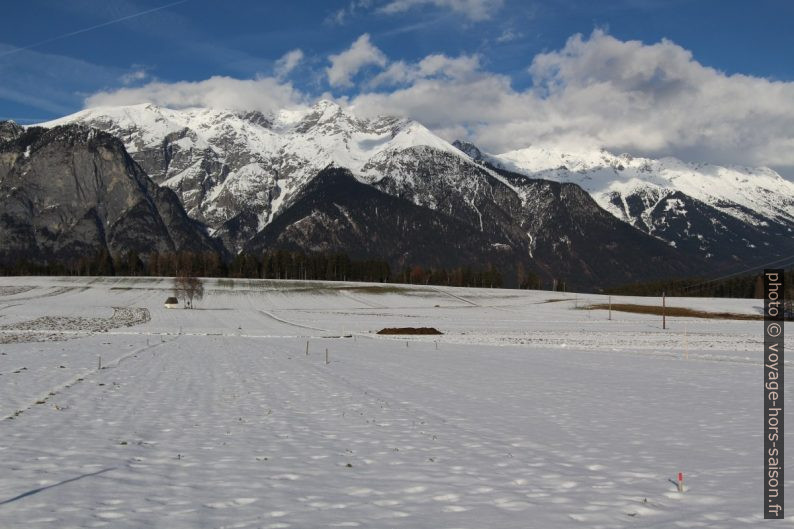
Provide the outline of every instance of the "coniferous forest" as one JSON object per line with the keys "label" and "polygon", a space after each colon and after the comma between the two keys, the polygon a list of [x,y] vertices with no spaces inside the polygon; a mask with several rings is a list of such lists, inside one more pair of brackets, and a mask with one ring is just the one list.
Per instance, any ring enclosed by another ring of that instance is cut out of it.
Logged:
{"label": "coniferous forest", "polygon": [[[12,266],[0,267],[0,275],[133,276],[151,276],[174,277],[186,273],[202,277],[373,282],[438,285],[491,288],[510,288],[567,291],[565,278],[546,283],[535,273],[527,270],[520,263],[516,268],[516,277],[506,280],[502,271],[489,264],[481,268],[463,267],[450,268],[409,265],[395,270],[383,259],[354,259],[344,253],[307,253],[277,249],[266,251],[260,256],[250,253],[240,253],[229,262],[216,252],[154,252],[144,256],[133,252],[114,256],[103,250],[92,256],[85,256],[69,262],[53,262],[43,265],[22,260]],[[692,297],[759,298],[762,294],[761,276],[758,272],[717,279],[698,277],[672,279],[661,281],[639,282],[603,289],[604,294],[642,296],[658,296],[664,293],[669,296]],[[794,297],[794,267],[785,272],[785,283],[789,299]]]}

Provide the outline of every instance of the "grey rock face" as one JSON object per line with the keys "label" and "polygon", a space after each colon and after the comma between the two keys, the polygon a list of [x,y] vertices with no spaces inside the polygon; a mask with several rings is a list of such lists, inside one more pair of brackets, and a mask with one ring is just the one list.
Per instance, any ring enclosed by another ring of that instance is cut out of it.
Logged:
{"label": "grey rock face", "polygon": [[[174,110],[142,105],[87,110],[59,121],[89,124],[120,138],[141,170],[160,186],[143,185],[164,225],[182,227],[166,230],[174,247],[192,244],[190,221],[176,207],[181,202],[189,217],[208,226],[213,237],[232,253],[245,249],[258,252],[273,247],[372,253],[368,257],[389,257],[396,264],[433,263],[432,247],[462,261],[488,263],[500,258],[536,271],[546,278],[565,278],[569,285],[601,286],[635,280],[708,273],[717,264],[749,264],[775,254],[766,247],[789,248],[790,226],[748,209],[737,216],[725,215],[743,206],[717,203],[707,204],[660,186],[645,187],[633,194],[618,193],[605,203],[586,183],[609,175],[635,175],[638,179],[650,178],[664,165],[601,153],[593,160],[563,157],[539,174],[514,170],[467,142],[446,143],[418,123],[391,117],[361,120],[331,102],[320,102],[312,108],[268,114],[204,109]],[[141,219],[151,233],[159,233],[154,216],[147,216],[144,204],[120,204],[110,186],[95,210],[68,210],[66,216],[84,241],[105,240],[134,244],[134,231],[106,211],[107,205]],[[41,235],[36,226],[31,236],[21,215],[35,206],[28,192],[5,207],[14,212],[7,224],[9,232],[24,240]],[[38,156],[30,144],[1,152],[0,179],[31,164],[19,158]],[[329,188],[327,168],[349,168],[351,178],[337,178]],[[344,186],[349,186],[351,194],[381,204],[374,210],[364,201],[342,200]],[[441,241],[420,233],[421,229],[440,229]],[[7,137],[16,138],[20,131],[7,124]],[[320,198],[334,195],[334,203],[322,206]],[[560,184],[543,178],[565,182],[580,175],[581,182]],[[323,175],[322,193],[314,183],[318,174]],[[64,161],[50,156],[47,163],[63,165]],[[781,219],[789,206],[781,201]],[[425,220],[410,223],[409,214]],[[741,215],[755,219],[751,222],[740,221]],[[103,179],[99,188],[113,183]],[[90,189],[84,181],[78,189]]]}
{"label": "grey rock face", "polygon": [[35,262],[63,261],[94,254],[102,250],[115,254],[133,251],[143,254],[178,250],[213,251],[217,248],[202,226],[189,219],[173,192],[157,187],[128,155],[122,143],[108,134],[86,127],[72,125],[50,129],[32,128],[10,141],[0,143],[0,241],[0,262],[12,263],[22,258]]}
{"label": "grey rock face", "polygon": [[344,252],[357,259],[376,258],[387,260],[395,271],[407,266],[440,267],[454,267],[467,266],[479,269],[491,264],[506,272],[512,270],[521,259],[520,251],[511,247],[495,248],[487,234],[441,211],[421,207],[406,199],[393,196],[356,180],[350,172],[344,169],[326,169],[318,174],[292,206],[253,238],[247,245],[246,250],[256,253],[272,248],[317,252]]}
{"label": "grey rock face", "polygon": [[24,132],[23,128],[14,122],[6,120],[7,121],[0,121],[0,143],[13,140],[20,136]]}
{"label": "grey rock face", "polygon": [[451,144],[466,154],[471,158],[476,161],[482,161],[484,158],[482,153],[478,147],[472,143],[460,140],[456,140]]}

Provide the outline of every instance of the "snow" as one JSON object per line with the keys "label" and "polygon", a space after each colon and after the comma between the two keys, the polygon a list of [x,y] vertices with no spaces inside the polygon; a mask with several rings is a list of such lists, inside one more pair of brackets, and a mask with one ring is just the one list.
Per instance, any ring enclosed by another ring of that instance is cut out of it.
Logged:
{"label": "snow", "polygon": [[[0,337],[29,333],[31,340],[3,345],[0,356],[0,417],[15,417],[0,421],[0,527],[75,527],[436,527],[440,528],[757,527],[762,523],[760,380],[762,340],[760,322],[668,318],[668,330],[662,330],[657,317],[614,312],[610,322],[605,311],[581,309],[606,297],[548,292],[337,283],[207,279],[205,297],[194,310],[165,309],[171,280],[152,278],[23,278],[0,280]],[[669,306],[758,314],[760,301],[668,298]],[[381,338],[373,332],[388,326],[435,326],[443,336]],[[89,329],[92,321],[111,318],[115,308],[146,309],[150,320],[109,322],[104,333]],[[30,329],[32,321],[60,321],[53,318],[82,318],[87,328]],[[680,495],[669,480],[683,471],[687,490]],[[658,299],[613,297],[613,302],[658,303]]]}
{"label": "snow", "polygon": [[[148,104],[88,109],[41,125],[47,127],[76,122],[101,128],[119,137],[134,156],[143,157],[147,153],[161,153],[164,138],[171,135],[172,160],[164,174],[149,175],[178,193],[193,217],[217,229],[242,209],[258,213],[260,230],[285,209],[317,172],[330,165],[347,168],[362,182],[372,184],[388,176],[402,187],[417,190],[412,196],[415,203],[433,208],[435,201],[415,178],[417,164],[453,166],[441,160],[446,156],[458,161],[458,170],[439,174],[449,188],[462,188],[459,174],[485,171],[516,192],[523,201],[529,200],[526,193],[496,173],[473,162],[468,156],[416,121],[389,117],[363,119],[332,101],[322,100],[311,106],[283,109],[266,117],[269,123],[257,124],[238,111],[201,108],[175,110]],[[770,169],[690,163],[673,158],[650,159],[600,150],[563,151],[539,145],[497,155],[483,155],[486,162],[536,178],[576,183],[589,192],[600,206],[629,224],[647,220],[657,203],[676,190],[744,221],[762,228],[769,219],[788,224],[794,223],[794,184]],[[638,214],[629,213],[626,197],[641,196],[646,210]],[[231,201],[239,207],[224,207]]]}
{"label": "snow", "polygon": [[587,150],[579,152],[567,152],[539,146],[533,146],[497,155],[486,155],[487,160],[506,169],[535,177],[578,184],[588,191],[601,206],[624,220],[626,216],[610,202],[610,194],[617,193],[623,197],[637,193],[660,197],[665,190],[680,191],[739,219],[758,225],[759,220],[735,206],[741,206],[772,219],[794,222],[794,182],[788,181],[769,168],[726,167],[700,163],[688,163],[669,157],[656,160],[623,154],[616,155],[604,150]]}
{"label": "snow", "polygon": [[[182,186],[183,182],[195,180],[205,168],[208,150],[212,151],[219,162],[227,166],[228,172],[224,179],[207,183],[206,198],[191,215],[207,222],[215,229],[236,213],[217,205],[220,198],[231,193],[240,205],[261,212],[259,229],[270,222],[319,171],[331,164],[349,169],[361,181],[371,183],[385,176],[366,168],[373,163],[418,146],[452,155],[465,163],[471,163],[467,156],[417,122],[394,118],[360,119],[334,102],[323,100],[311,107],[286,109],[273,113],[271,128],[247,120],[237,111],[201,108],[174,110],[149,104],[115,107],[97,107],[39,125],[49,127],[71,123],[81,123],[103,129],[120,138],[132,155],[148,151],[160,152],[165,136],[188,133],[170,144],[176,152],[188,153],[191,162],[185,165],[171,163],[165,175],[152,174],[156,181],[170,187],[185,200],[191,186]],[[279,198],[270,204],[267,199],[268,195]],[[281,194],[273,193],[275,186],[282,190]],[[193,184],[194,190],[204,187]]]}

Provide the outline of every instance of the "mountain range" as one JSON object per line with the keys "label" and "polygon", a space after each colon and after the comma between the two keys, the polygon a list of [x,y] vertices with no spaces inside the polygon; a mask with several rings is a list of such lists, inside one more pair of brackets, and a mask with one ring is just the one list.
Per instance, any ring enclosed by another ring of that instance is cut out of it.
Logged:
{"label": "mountain range", "polygon": [[333,102],[321,101],[312,107],[269,114],[208,109],[173,110],[149,104],[88,109],[38,126],[23,128],[11,122],[0,122],[0,232],[3,236],[0,261],[24,257],[39,260],[102,247],[113,253],[129,249],[143,253],[157,249],[216,251],[226,256],[275,248],[325,252],[342,251],[358,258],[385,258],[394,266],[497,266],[511,278],[523,268],[548,279],[565,279],[571,287],[594,288],[637,280],[732,271],[794,255],[794,184],[768,168],[724,167],[665,158],[657,160],[598,150],[565,152],[536,146],[501,154],[490,154],[467,142],[449,143],[415,121],[391,117],[362,119]]}

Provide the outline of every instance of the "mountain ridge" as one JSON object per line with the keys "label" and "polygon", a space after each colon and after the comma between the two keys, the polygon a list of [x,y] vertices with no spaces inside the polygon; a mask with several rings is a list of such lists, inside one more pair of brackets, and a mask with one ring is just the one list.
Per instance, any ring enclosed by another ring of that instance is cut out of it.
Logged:
{"label": "mountain ridge", "polygon": [[[312,107],[265,113],[200,108],[175,110],[149,104],[88,109],[44,125],[78,124],[99,129],[117,137],[137,165],[162,189],[174,193],[192,220],[205,225],[207,233],[232,253],[263,250],[263,239],[297,249],[283,234],[289,232],[311,249],[318,241],[278,219],[288,213],[295,223],[306,220],[289,213],[299,202],[336,227],[326,235],[340,241],[347,221],[341,211],[322,208],[313,181],[331,170],[349,170],[348,187],[402,215],[413,206],[430,212],[424,224],[442,226],[450,238],[466,236],[478,241],[476,254],[487,263],[493,248],[509,248],[513,260],[550,278],[560,274],[576,275],[593,284],[615,283],[619,279],[644,279],[658,271],[632,271],[644,265],[631,254],[638,252],[657,265],[659,274],[687,275],[722,266],[742,266],[790,253],[791,231],[794,226],[794,191],[775,171],[727,168],[670,159],[654,160],[600,151],[575,154],[534,147],[494,156],[465,141],[447,142],[416,121],[394,117],[360,118],[334,102],[322,101]],[[388,220],[368,213],[367,206],[346,201],[347,217],[380,224],[385,234]],[[19,126],[0,123],[0,134],[10,137],[19,134]],[[409,230],[417,244],[433,238]],[[432,256],[419,252],[416,261],[433,264]],[[715,184],[728,177],[735,179],[722,191]],[[350,239],[350,244],[363,249],[369,243]],[[356,184],[367,186],[385,195],[373,195]],[[402,245],[396,232],[391,231],[394,247]],[[325,189],[338,197],[342,192],[338,186]],[[780,198],[765,196],[778,190]],[[314,219],[316,233],[323,231]]]}

